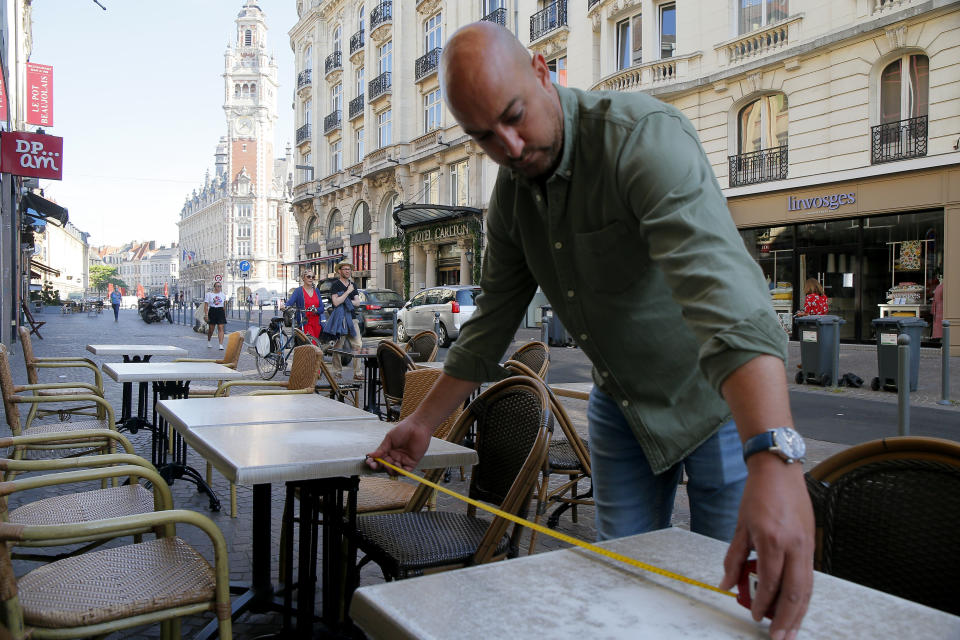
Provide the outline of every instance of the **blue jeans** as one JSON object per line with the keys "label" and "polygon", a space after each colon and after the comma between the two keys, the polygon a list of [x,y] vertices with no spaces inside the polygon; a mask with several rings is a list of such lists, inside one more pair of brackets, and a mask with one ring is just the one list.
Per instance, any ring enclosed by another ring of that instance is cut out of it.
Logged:
{"label": "blue jeans", "polygon": [[728,422],[683,460],[658,476],[653,473],[643,451],[616,402],[610,396],[595,388],[591,394],[588,407],[589,436],[598,540],[604,540],[670,527],[676,491],[683,469],[688,477],[687,489],[690,505],[692,531],[725,541],[731,540],[736,526],[739,505],[747,474],[742,455],[742,447],[734,422]]}

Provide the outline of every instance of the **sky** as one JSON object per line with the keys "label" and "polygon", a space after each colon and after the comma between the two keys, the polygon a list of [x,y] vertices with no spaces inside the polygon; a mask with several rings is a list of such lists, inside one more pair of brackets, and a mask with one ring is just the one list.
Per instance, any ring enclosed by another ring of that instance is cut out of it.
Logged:
{"label": "sky", "polygon": [[[244,0],[99,0],[106,12],[92,0],[35,0],[33,4],[33,46],[30,61],[54,66],[54,126],[45,128],[46,133],[64,138],[63,181],[41,181],[45,196],[68,208],[70,221],[80,230],[90,233],[89,244],[96,246],[151,240],[167,245],[178,240],[178,216],[187,197],[202,187],[207,169],[213,174],[214,154],[219,137],[227,133],[224,109],[224,55],[228,42],[233,43],[236,17]],[[267,20],[267,52],[275,54],[279,73],[278,117],[274,149],[281,154],[293,137],[294,58],[287,33],[297,21],[295,0],[257,0]]]}

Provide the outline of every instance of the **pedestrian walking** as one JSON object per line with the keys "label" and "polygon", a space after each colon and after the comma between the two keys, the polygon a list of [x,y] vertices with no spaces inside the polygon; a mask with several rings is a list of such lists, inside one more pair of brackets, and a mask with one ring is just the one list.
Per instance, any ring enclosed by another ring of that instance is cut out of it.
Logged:
{"label": "pedestrian walking", "polygon": [[[347,333],[336,332],[337,337],[333,344],[333,348],[339,348],[348,342],[353,350],[358,350],[362,348],[362,341],[353,301],[357,296],[357,291],[351,279],[353,265],[348,262],[341,262],[337,268],[338,277],[333,283],[330,290],[330,300],[334,308],[331,312],[328,322],[335,321],[337,316],[343,313]],[[354,380],[364,380],[361,358],[353,358]],[[342,363],[339,354],[333,354],[332,365],[334,374],[339,377],[342,372]]]}
{"label": "pedestrian walking", "polygon": [[111,305],[112,306],[115,318],[115,322],[118,322],[119,311],[122,301],[122,297],[120,293],[116,288],[110,293],[109,297]]}
{"label": "pedestrian walking", "polygon": [[222,292],[222,287],[220,282],[215,282],[213,286],[213,291],[206,294],[204,304],[204,319],[208,326],[208,334],[207,348],[212,348],[211,339],[215,328],[218,335],[219,349],[224,351],[224,328],[226,323],[225,304],[225,298]]}

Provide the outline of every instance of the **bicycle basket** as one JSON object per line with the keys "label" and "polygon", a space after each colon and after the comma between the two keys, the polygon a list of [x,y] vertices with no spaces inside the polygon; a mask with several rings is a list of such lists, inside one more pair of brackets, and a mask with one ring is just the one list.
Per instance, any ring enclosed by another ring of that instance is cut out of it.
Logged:
{"label": "bicycle basket", "polygon": [[265,330],[261,330],[254,340],[254,348],[260,357],[265,357],[271,353],[271,341],[269,333]]}

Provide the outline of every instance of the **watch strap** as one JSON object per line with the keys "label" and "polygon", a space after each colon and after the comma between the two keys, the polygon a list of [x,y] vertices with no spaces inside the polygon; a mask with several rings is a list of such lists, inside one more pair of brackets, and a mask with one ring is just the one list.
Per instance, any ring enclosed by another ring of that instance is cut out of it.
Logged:
{"label": "watch strap", "polygon": [[774,439],[773,430],[754,435],[743,444],[743,458],[745,461],[751,456],[757,453],[770,450],[774,445]]}

